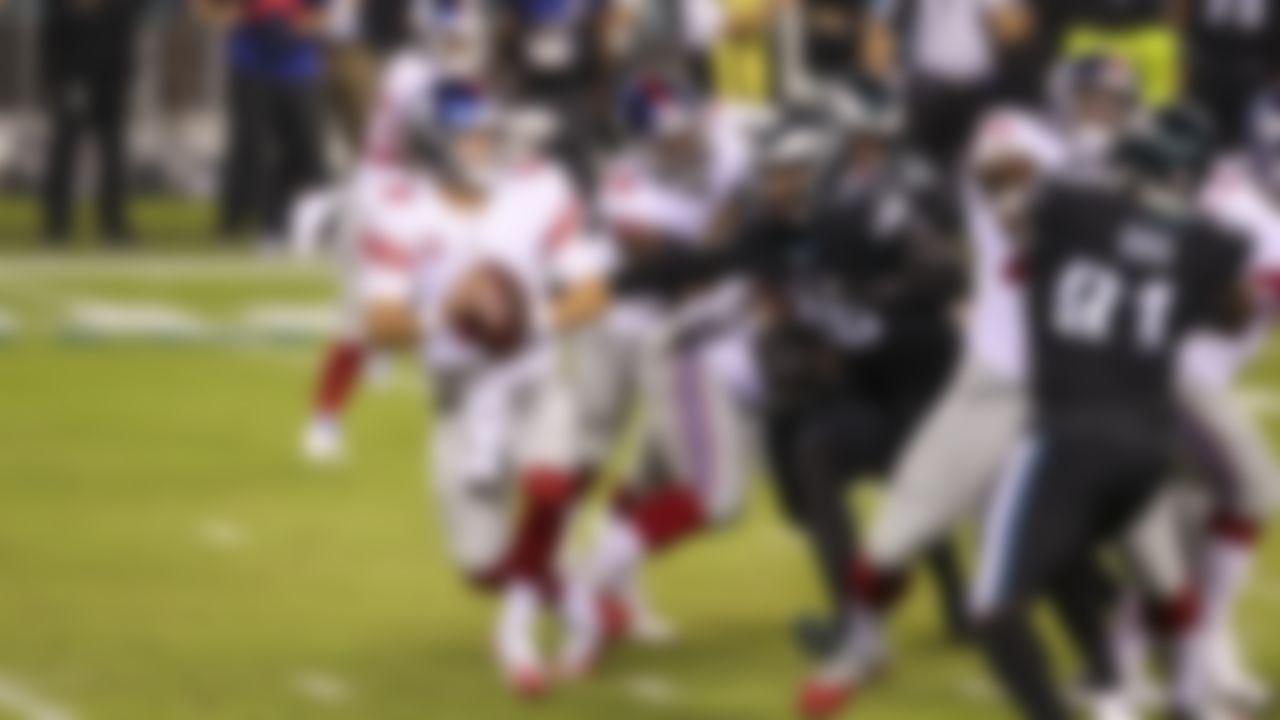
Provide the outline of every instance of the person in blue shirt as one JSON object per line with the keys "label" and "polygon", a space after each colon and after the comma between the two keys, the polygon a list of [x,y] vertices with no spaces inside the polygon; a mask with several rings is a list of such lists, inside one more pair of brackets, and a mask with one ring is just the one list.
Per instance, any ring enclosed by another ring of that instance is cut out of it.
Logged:
{"label": "person in blue shirt", "polygon": [[323,69],[322,38],[326,0],[195,0],[206,19],[227,31],[229,64],[228,135],[220,198],[219,231],[224,238],[234,238],[249,230],[260,230],[268,243],[281,242],[290,205],[301,190],[322,180],[323,167],[319,93]]}

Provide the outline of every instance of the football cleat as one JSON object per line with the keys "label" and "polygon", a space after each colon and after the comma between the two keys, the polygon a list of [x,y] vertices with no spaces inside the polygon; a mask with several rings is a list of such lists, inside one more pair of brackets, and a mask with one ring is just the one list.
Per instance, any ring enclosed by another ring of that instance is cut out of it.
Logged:
{"label": "football cleat", "polygon": [[312,464],[321,465],[333,464],[341,460],[345,455],[345,446],[343,434],[339,423],[333,418],[314,418],[304,430],[301,445],[303,457]]}
{"label": "football cleat", "polygon": [[550,678],[543,665],[537,645],[537,625],[541,609],[541,605],[536,588],[521,584],[507,588],[503,594],[494,632],[494,649],[501,673],[515,693],[522,698],[535,699],[545,695],[550,689]]}

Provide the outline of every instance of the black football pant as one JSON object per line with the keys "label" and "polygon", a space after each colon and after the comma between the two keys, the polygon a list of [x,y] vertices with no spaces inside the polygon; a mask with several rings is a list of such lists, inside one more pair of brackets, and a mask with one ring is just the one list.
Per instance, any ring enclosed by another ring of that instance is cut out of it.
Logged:
{"label": "black football pant", "polygon": [[290,207],[301,191],[323,180],[323,149],[320,116],[319,85],[309,81],[282,81],[254,73],[232,72],[229,83],[229,113],[228,134],[220,195],[219,231],[225,237],[232,237],[251,229],[258,229],[277,237],[284,233]]}
{"label": "black football pant", "polygon": [[90,134],[96,145],[98,165],[97,192],[99,231],[107,239],[118,242],[128,240],[131,231],[126,215],[128,171],[127,129],[130,74],[125,68],[99,68],[93,73],[71,73],[51,79],[46,89],[50,130],[43,187],[43,216],[45,237],[52,242],[65,242],[72,228],[74,183],[83,140]]}
{"label": "black football pant", "polygon": [[[898,445],[898,431],[881,410],[870,404],[851,401],[801,414],[771,414],[766,421],[767,443],[773,478],[782,508],[795,526],[805,535],[829,599],[834,627],[845,627],[851,620],[848,614],[853,605],[853,562],[856,557],[858,533],[856,515],[851,511],[847,492],[853,482],[884,473]],[[939,584],[945,618],[952,633],[965,633],[963,577],[951,542],[943,541],[929,553],[929,563]]]}
{"label": "black football pant", "polygon": [[1021,442],[1003,476],[985,521],[981,568],[974,592],[974,607],[986,659],[1025,719],[1034,720],[1064,720],[1070,716],[1050,671],[1048,661],[1030,622],[1030,605],[1043,593],[1053,594],[1070,626],[1071,632],[1095,676],[1089,679],[1103,688],[1115,682],[1115,671],[1106,652],[1105,618],[1114,595],[1098,557],[1101,547],[1133,524],[1157,492],[1164,477],[1167,459],[1157,444],[1128,444],[1098,433],[1058,432],[1036,434]]}

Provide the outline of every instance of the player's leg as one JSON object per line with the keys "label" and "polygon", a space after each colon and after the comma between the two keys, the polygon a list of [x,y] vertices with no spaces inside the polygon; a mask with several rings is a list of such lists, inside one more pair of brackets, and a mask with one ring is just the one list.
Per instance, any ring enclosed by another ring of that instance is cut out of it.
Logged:
{"label": "player's leg", "polygon": [[1280,481],[1269,447],[1240,403],[1226,390],[1197,389],[1183,391],[1182,440],[1188,459],[1200,476],[1208,479],[1213,497],[1213,510],[1204,553],[1204,619],[1209,640],[1210,680],[1216,692],[1248,705],[1264,703],[1270,694],[1242,660],[1233,621],[1236,604],[1249,578],[1260,539],[1280,497]]}
{"label": "player's leg", "polygon": [[901,462],[893,472],[884,502],[871,523],[865,556],[857,562],[855,591],[865,611],[860,631],[871,635],[870,647],[879,645],[885,615],[891,610],[905,581],[905,573],[921,552],[947,536],[959,522],[977,512],[998,476],[1000,467],[1011,450],[1025,418],[1025,399],[1020,385],[994,376],[980,365],[962,367],[952,385],[906,447]]}
{"label": "player's leg", "polygon": [[832,627],[841,633],[851,626],[853,613],[852,579],[849,569],[850,559],[856,555],[857,540],[856,519],[848,505],[847,491],[856,474],[869,471],[875,467],[875,456],[886,442],[884,422],[872,408],[860,403],[848,402],[818,412],[805,420],[795,431],[796,436],[785,464],[791,469],[796,521],[807,540],[823,581],[831,609]]}
{"label": "player's leg", "polygon": [[905,589],[907,569],[923,551],[948,534],[961,520],[978,511],[1013,447],[1025,417],[1025,402],[1021,386],[995,376],[983,367],[971,364],[961,368],[942,398],[910,442],[892,477],[884,500],[872,522],[864,553],[852,563],[856,613],[851,630],[838,648],[809,679],[801,697],[813,714],[833,713],[857,687],[887,663],[887,621]]}
{"label": "player's leg", "polygon": [[355,227],[357,209],[350,198],[358,195],[360,175],[353,180],[354,190],[342,204],[336,220],[337,260],[341,274],[341,309],[339,333],[326,349],[313,388],[310,416],[303,431],[301,444],[304,457],[314,462],[332,462],[344,454],[343,418],[372,355],[364,340],[364,304],[359,272],[360,259]]}
{"label": "player's leg", "polygon": [[431,451],[432,478],[440,503],[442,525],[450,551],[463,574],[478,587],[499,594],[499,606],[492,643],[500,671],[506,681],[520,694],[536,695],[547,689],[549,676],[536,639],[536,627],[543,608],[543,590],[530,571],[537,563],[528,547],[539,533],[545,534],[546,521],[530,518],[528,508],[537,505],[521,496],[527,493],[510,477],[514,464],[512,437],[514,417],[508,396],[497,383],[458,383],[442,377],[436,382],[441,400]]}
{"label": "player's leg", "polygon": [[595,614],[579,605],[580,599],[557,565],[575,509],[588,490],[592,476],[583,469],[576,404],[569,388],[557,372],[547,371],[535,384],[517,412],[510,439],[514,442],[520,510],[506,565],[506,593],[517,597],[529,587],[536,588],[546,606],[555,608],[567,629],[559,660],[563,669],[574,674],[582,673],[593,659],[590,655],[596,644],[595,637],[599,631]]}
{"label": "player's leg", "polygon": [[1092,573],[1087,495],[1097,491],[1085,484],[1098,482],[1088,459],[1075,456],[1076,447],[1065,447],[1060,439],[1031,437],[1021,443],[1011,459],[992,501],[984,525],[980,570],[974,590],[973,608],[984,655],[1003,687],[1019,708],[1021,717],[1039,720],[1066,720],[1070,714],[1054,680],[1047,655],[1030,621],[1030,602],[1053,581],[1068,595],[1081,596]]}
{"label": "player's leg", "polygon": [[342,421],[345,411],[358,384],[368,357],[368,351],[363,342],[348,336],[333,341],[325,352],[314,388],[311,417],[304,431],[302,444],[304,456],[315,462],[329,462],[340,458],[344,452]]}
{"label": "player's leg", "polygon": [[749,450],[750,424],[731,390],[707,360],[706,347],[693,347],[675,351],[660,341],[647,342],[641,355],[642,386],[648,406],[640,421],[638,437],[640,467],[604,524],[584,584],[609,608],[614,632],[631,632],[637,603],[627,602],[628,589],[635,586],[642,563],[712,526],[735,518],[744,500],[746,480],[752,469]]}
{"label": "player's leg", "polygon": [[613,308],[603,322],[572,337],[571,368],[574,395],[580,410],[580,441],[588,470],[593,475],[604,473],[621,479],[620,499],[603,520],[601,533],[577,583],[582,597],[592,597],[609,608],[611,632],[657,642],[666,641],[674,634],[670,625],[656,613],[648,599],[638,569],[643,554],[629,513],[635,504],[657,487],[665,487],[669,473],[656,458],[656,438],[649,415],[643,411],[641,387],[647,358],[646,349],[661,320],[654,307],[635,302]]}
{"label": "player's leg", "polygon": [[1159,692],[1148,675],[1153,640],[1168,648],[1174,667],[1186,666],[1188,654],[1199,651],[1198,587],[1192,572],[1185,536],[1185,486],[1171,481],[1124,537],[1123,543],[1134,577],[1112,619],[1113,656],[1118,666],[1125,695],[1134,707],[1150,707],[1159,701]]}

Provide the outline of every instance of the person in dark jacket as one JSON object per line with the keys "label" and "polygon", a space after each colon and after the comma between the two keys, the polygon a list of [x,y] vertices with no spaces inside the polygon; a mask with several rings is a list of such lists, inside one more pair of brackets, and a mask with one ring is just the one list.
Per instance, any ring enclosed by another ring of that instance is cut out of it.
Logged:
{"label": "person in dark jacket", "polygon": [[74,182],[81,146],[86,133],[93,135],[98,155],[98,204],[100,233],[111,242],[124,245],[133,237],[127,214],[128,153],[127,138],[129,99],[133,75],[133,55],[137,31],[147,0],[46,0],[41,31],[43,85],[49,116],[50,132],[43,195],[45,237],[53,244],[62,244],[72,231]]}
{"label": "person in dark jacket", "polygon": [[300,192],[323,180],[322,134],[319,114],[323,59],[322,36],[324,29],[326,0],[196,0],[198,8],[209,22],[227,31],[230,68],[228,138],[219,209],[219,232],[229,239],[251,229],[262,232],[266,248],[282,242],[290,207]]}

